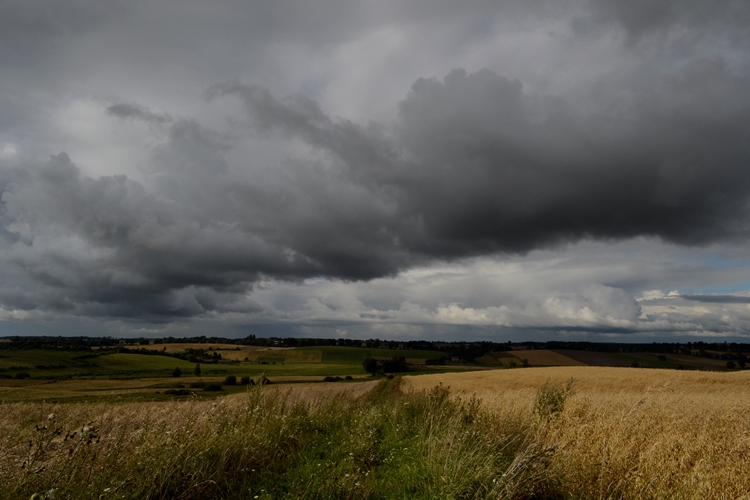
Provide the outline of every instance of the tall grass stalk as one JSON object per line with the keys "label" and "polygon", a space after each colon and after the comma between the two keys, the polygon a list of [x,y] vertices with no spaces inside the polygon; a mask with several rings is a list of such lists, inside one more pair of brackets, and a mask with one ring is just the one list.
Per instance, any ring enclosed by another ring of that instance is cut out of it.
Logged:
{"label": "tall grass stalk", "polygon": [[518,420],[501,422],[493,418],[476,399],[450,398],[447,389],[438,387],[428,392],[403,394],[398,391],[398,380],[384,383],[365,398],[319,397],[309,400],[290,397],[289,393],[256,386],[245,397],[222,401],[126,404],[121,406],[21,404],[5,405],[0,420],[4,432],[0,449],[0,498],[26,498],[54,490],[57,499],[136,498],[140,499],[329,498],[524,498],[518,487],[499,496],[497,488],[527,442],[529,423]]}

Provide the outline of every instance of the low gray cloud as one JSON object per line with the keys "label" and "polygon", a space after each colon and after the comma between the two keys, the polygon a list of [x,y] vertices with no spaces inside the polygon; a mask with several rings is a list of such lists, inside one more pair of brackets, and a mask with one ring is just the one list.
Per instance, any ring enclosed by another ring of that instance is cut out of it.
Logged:
{"label": "low gray cloud", "polygon": [[134,103],[118,103],[112,105],[107,108],[106,112],[111,115],[126,119],[139,119],[151,123],[164,124],[173,121],[173,119],[169,114],[163,113],[155,113],[144,107]]}

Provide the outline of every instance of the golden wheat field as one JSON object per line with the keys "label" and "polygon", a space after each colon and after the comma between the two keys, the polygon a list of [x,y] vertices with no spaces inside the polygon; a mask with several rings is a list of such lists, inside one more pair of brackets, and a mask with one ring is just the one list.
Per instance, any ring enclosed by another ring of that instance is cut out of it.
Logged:
{"label": "golden wheat field", "polygon": [[404,378],[404,389],[421,390],[439,385],[448,386],[453,394],[476,395],[500,414],[528,412],[540,387],[546,383],[561,385],[572,379],[574,392],[558,415],[539,428],[536,438],[539,446],[549,450],[572,498],[660,498],[727,499],[750,498],[750,372],[725,373],[602,367],[557,367],[429,375]]}

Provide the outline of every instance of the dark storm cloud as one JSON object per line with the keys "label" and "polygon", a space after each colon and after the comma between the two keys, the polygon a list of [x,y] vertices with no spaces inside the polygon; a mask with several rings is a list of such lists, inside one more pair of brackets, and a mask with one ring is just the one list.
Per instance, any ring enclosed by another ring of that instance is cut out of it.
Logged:
{"label": "dark storm cloud", "polygon": [[745,145],[750,138],[750,77],[729,74],[721,61],[702,61],[639,91],[626,108],[613,107],[601,90],[591,91],[588,113],[561,97],[524,94],[522,83],[486,70],[471,74],[456,69],[443,80],[419,79],[400,105],[400,118],[390,142],[374,127],[364,127],[325,116],[315,102],[303,96],[279,101],[266,89],[234,83],[217,87],[213,92],[241,96],[256,126],[263,131],[277,129],[331,155],[342,191],[358,189],[394,208],[388,219],[373,222],[412,256],[446,258],[493,252],[519,252],[581,238],[625,238],[648,235],[683,244],[700,244],[747,233],[750,154]]}
{"label": "dark storm cloud", "polygon": [[[609,1],[577,4],[571,47],[617,25],[628,37],[613,53],[627,62],[580,81],[574,88],[531,86],[498,68],[420,78],[401,94],[394,123],[360,123],[332,115],[312,97],[233,79],[245,63],[253,72],[264,48],[291,43],[321,47],[357,38],[357,33],[383,25],[431,22],[457,15],[454,2],[441,2],[427,10],[399,5],[374,10],[356,2],[276,2],[248,11],[231,4],[185,3],[183,8],[102,8],[82,17],[88,3],[76,3],[71,13],[13,3],[0,22],[1,57],[24,70],[9,88],[23,88],[26,77],[42,89],[54,89],[58,80],[47,75],[90,74],[92,61],[108,62],[112,53],[118,82],[132,66],[149,77],[166,65],[164,80],[171,83],[194,70],[213,83],[200,106],[226,106],[228,100],[242,104],[245,124],[233,114],[229,133],[179,110],[155,111],[136,92],[102,111],[124,126],[145,122],[153,136],[141,182],[123,175],[85,176],[66,153],[54,154],[47,163],[0,169],[2,264],[9,276],[0,303],[10,309],[151,320],[260,310],[244,294],[265,279],[297,281],[318,276],[344,280],[369,280],[437,261],[487,255],[516,254],[584,239],[617,240],[646,236],[691,246],[747,237],[750,188],[750,75],[746,60],[722,51],[727,44],[741,53],[748,44],[746,5],[728,1],[713,4],[709,13],[703,3]],[[481,12],[492,18],[494,1],[471,4],[481,32]],[[290,145],[283,155],[264,154],[269,143]],[[18,111],[9,92],[3,94],[1,111]],[[549,19],[551,4],[538,4],[540,19]],[[678,40],[648,37],[669,34],[673,28],[683,34]],[[118,27],[100,38],[98,30],[109,23]],[[206,58],[205,46],[227,56]],[[87,38],[88,43],[66,45],[61,41]],[[381,317],[365,311],[358,318]]]}
{"label": "dark storm cloud", "polygon": [[696,33],[685,34],[689,37],[706,36],[706,27],[711,26],[724,31],[730,26],[736,28],[747,25],[750,15],[747,6],[744,2],[733,0],[719,0],[708,3],[698,0],[683,1],[677,0],[670,0],[655,2],[644,0],[604,0],[590,3],[592,9],[590,21],[597,23],[613,23],[622,26],[633,40],[677,25],[694,27],[699,25],[704,31]]}

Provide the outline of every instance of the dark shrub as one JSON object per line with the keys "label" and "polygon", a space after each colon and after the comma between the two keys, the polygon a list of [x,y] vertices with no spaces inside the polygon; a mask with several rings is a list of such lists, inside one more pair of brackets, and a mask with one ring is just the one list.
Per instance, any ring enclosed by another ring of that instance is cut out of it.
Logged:
{"label": "dark shrub", "polygon": [[221,385],[216,383],[209,383],[208,385],[207,383],[203,389],[205,391],[221,391],[223,390]]}
{"label": "dark shrub", "polygon": [[384,360],[381,365],[382,371],[390,373],[397,372],[401,372],[408,371],[408,367],[404,356],[397,356],[388,360]]}
{"label": "dark shrub", "polygon": [[191,388],[203,388],[205,387],[205,383],[203,382],[192,382],[194,383],[190,383],[189,386]]}
{"label": "dark shrub", "polygon": [[369,357],[364,360],[362,364],[364,369],[367,373],[371,373],[373,374],[377,372],[378,369],[377,360]]}
{"label": "dark shrub", "polygon": [[250,385],[251,383],[251,379],[247,376],[243,376],[240,380],[241,385]]}
{"label": "dark shrub", "polygon": [[181,369],[178,367],[176,367],[172,372],[172,376],[175,377],[180,377],[182,373]]}
{"label": "dark shrub", "polygon": [[14,378],[17,379],[25,379],[30,377],[30,374],[26,372],[17,372]]}
{"label": "dark shrub", "polygon": [[183,396],[191,394],[190,390],[184,389],[168,389],[163,393],[168,395]]}
{"label": "dark shrub", "polygon": [[349,375],[345,376],[344,379],[348,381],[353,380],[353,377]]}
{"label": "dark shrub", "polygon": [[230,375],[226,377],[224,381],[224,385],[226,385],[233,386],[237,384],[237,380],[236,376],[232,375]]}

